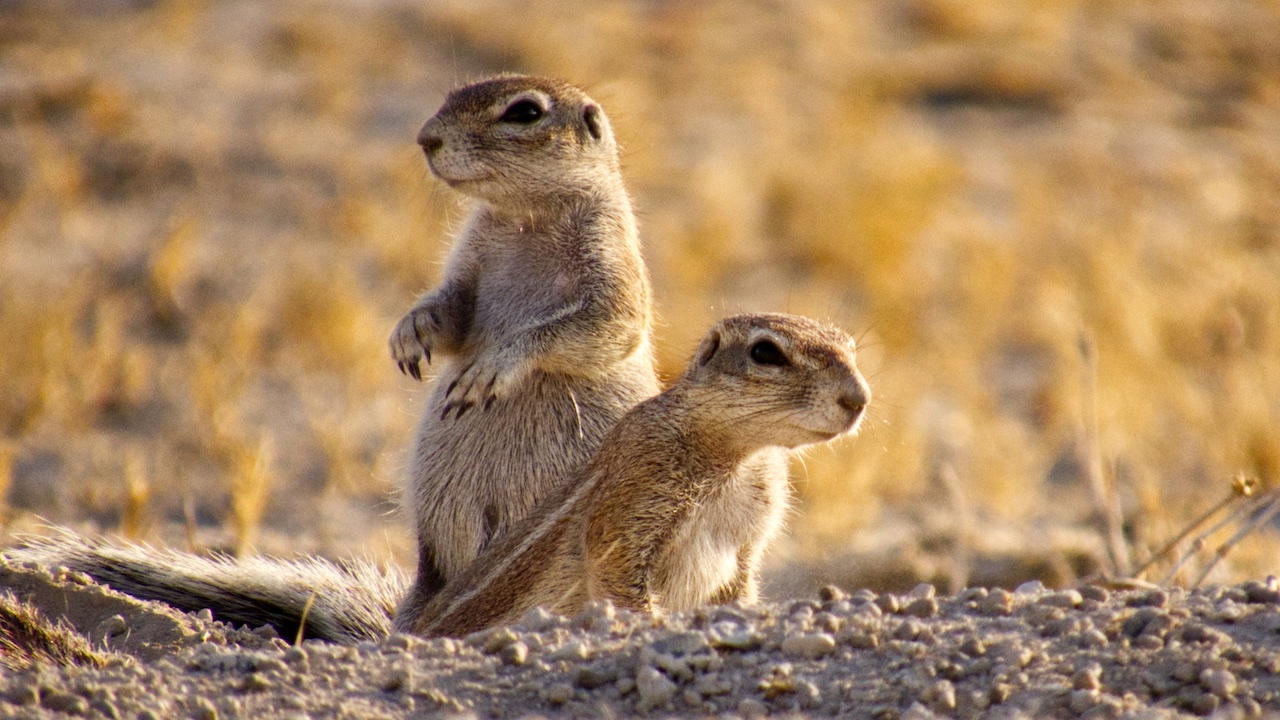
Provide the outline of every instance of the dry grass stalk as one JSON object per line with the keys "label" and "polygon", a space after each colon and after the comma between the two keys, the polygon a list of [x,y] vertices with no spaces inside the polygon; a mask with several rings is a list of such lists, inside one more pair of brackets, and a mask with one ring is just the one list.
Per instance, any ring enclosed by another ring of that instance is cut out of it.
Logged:
{"label": "dry grass stalk", "polygon": [[1192,587],[1199,587],[1209,575],[1243,539],[1268,523],[1280,512],[1280,488],[1264,494],[1255,500],[1253,506],[1252,517],[1241,525],[1235,533],[1215,550],[1212,558],[1192,585]]}
{"label": "dry grass stalk", "polygon": [[135,449],[126,457],[125,474],[125,489],[124,508],[122,516],[122,534],[129,539],[140,539],[145,532],[148,519],[148,508],[151,495],[151,487],[147,465],[147,459],[140,450]]}
{"label": "dry grass stalk", "polygon": [[236,467],[232,477],[231,500],[231,522],[235,543],[235,554],[240,557],[249,554],[255,544],[268,498],[271,484],[270,465],[272,453],[272,443],[269,437],[264,437],[256,449],[237,448]]}
{"label": "dry grass stalk", "polygon": [[1083,330],[1078,337],[1078,347],[1082,362],[1082,379],[1083,425],[1080,434],[1080,453],[1094,507],[1094,516],[1099,525],[1099,531],[1105,540],[1113,576],[1128,576],[1130,567],[1129,546],[1124,537],[1123,524],[1124,520],[1118,492],[1113,482],[1109,483],[1105,475],[1098,432],[1097,404],[1098,386],[1098,354],[1093,334]]}
{"label": "dry grass stalk", "polygon": [[[1141,566],[1133,572],[1132,577],[1136,579],[1142,579],[1146,572],[1159,562],[1169,559],[1177,548],[1193,533],[1202,527],[1213,517],[1223,510],[1252,496],[1258,486],[1258,480],[1238,474],[1233,480],[1227,494],[1217,503],[1188,524],[1171,540],[1155,553]],[[1190,556],[1193,552],[1181,553],[1179,560],[1179,566]],[[1202,544],[1203,535],[1196,539]]]}

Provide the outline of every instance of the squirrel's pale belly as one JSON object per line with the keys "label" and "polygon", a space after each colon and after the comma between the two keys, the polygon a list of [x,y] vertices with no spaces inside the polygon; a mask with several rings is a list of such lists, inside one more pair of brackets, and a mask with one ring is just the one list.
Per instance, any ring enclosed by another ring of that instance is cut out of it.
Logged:
{"label": "squirrel's pale belly", "polygon": [[658,593],[664,607],[674,610],[692,609],[708,603],[716,592],[731,582],[737,573],[740,552],[760,530],[762,520],[768,513],[767,502],[740,487],[741,479],[734,478],[691,512],[678,531],[664,569],[659,571]]}
{"label": "squirrel's pale belly", "polygon": [[681,611],[696,608],[707,603],[717,590],[729,583],[734,577],[738,560],[738,546],[704,536],[696,539],[693,545],[685,545],[684,549],[688,554],[684,562],[677,563],[666,584],[670,590],[662,595],[662,606],[672,610]]}

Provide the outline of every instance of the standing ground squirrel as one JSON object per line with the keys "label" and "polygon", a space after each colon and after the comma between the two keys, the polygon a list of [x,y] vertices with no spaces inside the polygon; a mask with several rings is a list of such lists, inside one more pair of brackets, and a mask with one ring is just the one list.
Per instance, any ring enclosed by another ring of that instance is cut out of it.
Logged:
{"label": "standing ground squirrel", "polygon": [[611,129],[600,106],[569,84],[537,77],[501,76],[455,89],[417,135],[433,174],[475,203],[452,249],[441,284],[423,297],[397,324],[390,338],[391,353],[403,372],[421,380],[420,361],[442,363],[417,429],[404,502],[415,518],[420,551],[417,578],[398,613],[414,619],[431,596],[475,558],[488,542],[531,511],[537,501],[575,472],[593,454],[605,432],[631,407],[659,391],[650,348],[651,294]]}
{"label": "standing ground squirrel", "polygon": [[496,541],[416,615],[395,618],[396,629],[428,636],[459,635],[512,622],[537,605],[559,613],[576,613],[587,601],[607,599],[622,607],[637,610],[685,610],[710,602],[755,601],[757,572],[762,551],[779,528],[790,497],[785,474],[759,471],[760,463],[779,463],[787,450],[827,441],[857,428],[870,393],[854,362],[854,342],[842,331],[798,316],[739,315],[722,321],[707,334],[683,376],[670,389],[632,409],[609,433],[578,481],[566,483],[529,516]]}

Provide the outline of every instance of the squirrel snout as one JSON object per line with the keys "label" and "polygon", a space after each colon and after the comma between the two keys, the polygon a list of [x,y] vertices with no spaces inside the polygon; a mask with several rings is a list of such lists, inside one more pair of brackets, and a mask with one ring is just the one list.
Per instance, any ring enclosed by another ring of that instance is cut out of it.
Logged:
{"label": "squirrel snout", "polygon": [[419,133],[417,139],[418,143],[423,149],[426,154],[430,156],[440,149],[444,143],[444,139],[433,133],[427,132],[425,127]]}
{"label": "squirrel snout", "polygon": [[869,399],[869,394],[862,383],[857,383],[856,385],[842,392],[837,396],[836,401],[839,406],[855,416],[859,415],[865,408]]}

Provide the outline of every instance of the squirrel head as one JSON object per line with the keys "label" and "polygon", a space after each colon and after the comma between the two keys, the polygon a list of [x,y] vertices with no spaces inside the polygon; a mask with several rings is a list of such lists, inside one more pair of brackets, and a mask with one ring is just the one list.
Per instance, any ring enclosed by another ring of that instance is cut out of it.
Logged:
{"label": "squirrel head", "polygon": [[681,381],[696,399],[695,407],[714,409],[714,416],[704,420],[707,427],[724,429],[723,435],[745,439],[752,450],[770,446],[793,448],[827,441],[856,429],[870,400],[870,389],[855,364],[855,343],[843,330],[799,316],[780,314],[745,314],[726,318],[713,327],[701,342]]}
{"label": "squirrel head", "polygon": [[501,207],[591,192],[619,175],[617,147],[610,124],[599,104],[577,88],[561,81],[533,76],[503,75],[467,85],[450,92],[441,108],[422,126],[417,138],[426,155],[432,173],[458,191]]}

